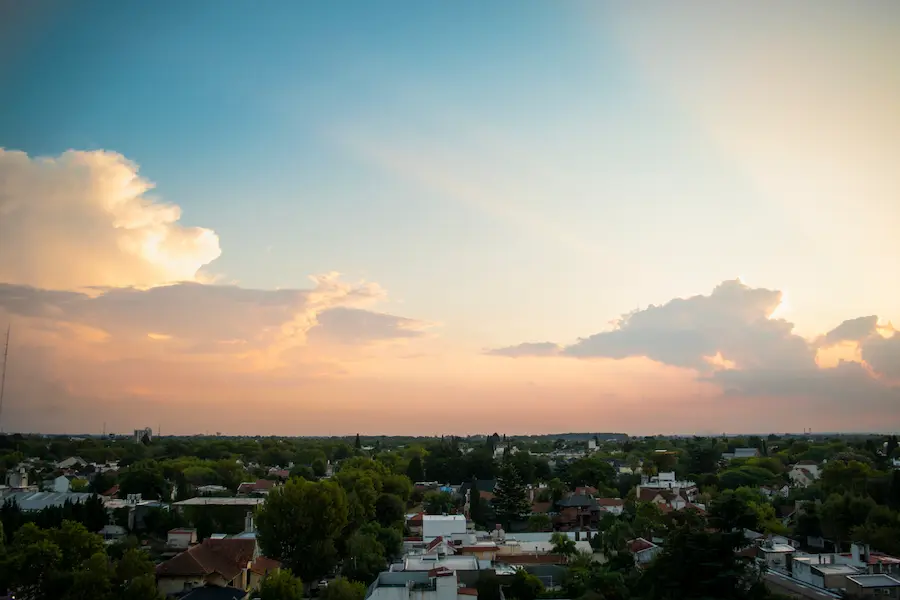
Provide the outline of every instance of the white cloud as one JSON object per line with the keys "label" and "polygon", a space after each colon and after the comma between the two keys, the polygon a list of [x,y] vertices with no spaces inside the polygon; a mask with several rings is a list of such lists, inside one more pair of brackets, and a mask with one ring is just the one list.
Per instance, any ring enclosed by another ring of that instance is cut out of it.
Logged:
{"label": "white cloud", "polygon": [[137,165],[117,153],[101,151],[68,151],[54,158],[33,158],[24,153],[0,149],[0,281],[49,289],[75,289],[88,287],[149,286],[172,282],[198,280],[200,269],[220,256],[219,239],[212,230],[178,224],[182,212],[177,205],[161,203],[149,194],[154,184],[139,176]]}

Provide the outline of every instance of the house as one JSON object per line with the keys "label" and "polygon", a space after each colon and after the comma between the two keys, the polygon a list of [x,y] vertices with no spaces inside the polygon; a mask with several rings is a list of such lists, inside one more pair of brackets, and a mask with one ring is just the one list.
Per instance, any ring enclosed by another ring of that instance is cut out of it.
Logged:
{"label": "house", "polygon": [[88,463],[80,457],[75,456],[64,459],[55,465],[58,470],[66,470],[76,468],[81,468],[86,467]]}
{"label": "house", "polygon": [[166,548],[172,550],[177,550],[181,551],[186,550],[190,547],[198,543],[197,533],[196,529],[184,528],[178,528],[167,531],[167,535]]}
{"label": "house", "polygon": [[128,533],[126,528],[119,525],[106,524],[98,533],[108,545],[127,536]]}
{"label": "house", "polygon": [[6,485],[11,488],[24,488],[28,487],[28,474],[27,470],[24,466],[20,466],[9,470],[6,475]]}
{"label": "house", "polygon": [[806,487],[821,477],[821,466],[813,461],[808,461],[804,460],[795,464],[788,473],[788,477],[794,485],[801,487]]}
{"label": "house", "polygon": [[430,542],[438,536],[451,537],[455,534],[466,534],[466,517],[463,515],[428,515],[426,514],[422,516],[422,538],[425,543]]}
{"label": "house", "polygon": [[422,537],[424,512],[406,514],[406,525],[412,537]]}
{"label": "house", "polygon": [[614,515],[621,515],[624,509],[624,500],[620,498],[597,498],[596,501],[602,511],[604,511]]}
{"label": "house", "polygon": [[683,497],[686,502],[694,502],[696,498],[699,494],[699,490],[695,482],[688,480],[678,480],[674,472],[661,472],[656,476],[650,477],[642,476],[642,483],[636,487],[636,493],[639,498],[645,497],[649,497],[650,493],[645,493],[644,490],[657,490],[655,491],[667,490],[672,492],[676,495]]}
{"label": "house", "polygon": [[18,492],[10,494],[6,497],[6,501],[12,502],[18,505],[23,512],[39,511],[49,507],[62,507],[67,501],[74,504],[86,502],[88,499],[97,497],[95,494],[70,492],[66,493],[61,493],[41,491],[42,492]]}
{"label": "house", "polygon": [[261,479],[254,482],[245,482],[240,484],[237,490],[237,496],[260,495],[266,495],[277,485],[274,480]]}
{"label": "house", "polygon": [[591,496],[575,494],[571,494],[567,497],[560,499],[556,505],[558,513],[553,519],[555,525],[562,530],[589,528],[594,528],[598,523],[601,509],[596,500]]}
{"label": "house", "polygon": [[663,548],[641,537],[631,540],[626,543],[626,548],[634,557],[636,564],[640,566],[648,564]]}
{"label": "house", "polygon": [[100,495],[106,498],[117,498],[120,488],[117,483]]}
{"label": "house", "polygon": [[44,481],[42,487],[44,491],[58,493],[69,493],[71,486],[70,480],[66,477],[61,475],[56,478]]}
{"label": "house", "polygon": [[861,599],[890,598],[895,599],[900,598],[900,580],[890,576],[881,574],[849,575],[846,578],[846,594],[848,598]]}
{"label": "house", "polygon": [[776,485],[768,486],[759,486],[759,491],[761,495],[769,499],[776,497],[788,497],[791,488],[786,484],[780,486]]}
{"label": "house", "polygon": [[470,555],[439,556],[433,555],[406,555],[400,563],[390,565],[390,572],[432,572],[438,569],[446,570],[455,574],[457,579],[466,585],[474,586],[481,574],[478,557]]}
{"label": "house", "polygon": [[200,544],[191,547],[157,566],[156,571],[158,590],[165,595],[175,595],[190,591],[196,588],[211,587],[230,588],[247,593],[261,580],[260,572],[264,573],[276,569],[275,562],[268,558],[261,562],[256,540],[252,538],[208,538]]}
{"label": "house", "polygon": [[370,586],[366,596],[367,600],[470,600],[477,599],[477,591],[474,587],[468,587],[460,583],[457,573],[445,567],[439,567],[426,571],[389,571],[381,573]]}

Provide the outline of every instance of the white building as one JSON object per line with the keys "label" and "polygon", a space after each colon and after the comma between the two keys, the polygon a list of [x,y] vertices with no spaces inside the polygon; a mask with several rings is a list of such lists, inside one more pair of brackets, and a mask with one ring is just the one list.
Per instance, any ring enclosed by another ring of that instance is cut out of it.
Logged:
{"label": "white building", "polygon": [[455,534],[466,534],[466,519],[464,515],[423,515],[422,520],[422,539],[426,544],[438,536],[451,537]]}
{"label": "white building", "polygon": [[465,588],[460,586],[456,573],[446,568],[436,568],[429,571],[410,572],[406,571],[398,572],[392,571],[381,573],[368,589],[366,596],[367,600],[472,600],[477,597],[477,592],[472,588]]}
{"label": "white building", "polygon": [[793,484],[800,487],[806,487],[821,477],[821,469],[820,465],[812,461],[801,461],[793,465],[788,475]]}

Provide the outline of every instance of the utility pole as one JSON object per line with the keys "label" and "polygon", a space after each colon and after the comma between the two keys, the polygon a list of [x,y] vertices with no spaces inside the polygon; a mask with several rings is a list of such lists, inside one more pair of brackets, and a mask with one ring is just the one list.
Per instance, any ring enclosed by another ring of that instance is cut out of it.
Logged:
{"label": "utility pole", "polygon": [[[0,423],[2,423],[2,413],[6,374],[7,369],[9,345],[11,325],[8,325],[5,346],[3,364],[2,374],[0,374]],[[2,425],[0,425],[0,432],[2,432]]]}

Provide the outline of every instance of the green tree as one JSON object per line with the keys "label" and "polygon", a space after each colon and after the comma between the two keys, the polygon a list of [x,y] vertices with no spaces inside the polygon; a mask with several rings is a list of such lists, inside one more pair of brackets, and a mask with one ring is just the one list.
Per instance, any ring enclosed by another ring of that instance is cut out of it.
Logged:
{"label": "green tree", "polygon": [[320,594],[321,600],[363,600],[366,592],[366,586],[359,582],[350,581],[343,577],[339,577],[330,582],[326,588]]}
{"label": "green tree", "polygon": [[529,573],[523,569],[519,569],[513,576],[509,584],[505,586],[506,590],[506,597],[518,600],[535,600],[544,590],[544,585],[538,577]]}
{"label": "green tree", "polygon": [[387,567],[384,553],[384,549],[374,536],[368,535],[358,531],[348,539],[346,544],[347,550],[342,569],[342,575],[348,579],[362,582],[368,585],[376,578],[378,574]]}
{"label": "green tree", "polygon": [[71,578],[66,584],[66,590],[63,596],[63,600],[109,600],[112,595],[112,584],[111,580],[112,570],[108,558],[104,552],[98,552],[92,556],[79,568],[73,572]]}
{"label": "green tree", "polygon": [[523,520],[531,511],[531,507],[528,501],[525,487],[514,465],[509,461],[504,461],[497,482],[494,493],[493,506],[498,519],[508,531],[513,522]]}
{"label": "green tree", "polygon": [[535,514],[529,517],[528,526],[529,531],[536,532],[542,532],[552,530],[552,519],[546,514],[541,513],[539,514]]}
{"label": "green tree", "polygon": [[767,598],[767,592],[756,570],[734,552],[745,545],[743,532],[711,532],[695,529],[686,524],[675,529],[668,535],[663,549],[647,567],[641,581],[644,588],[642,596],[648,600],[705,600],[713,598],[723,600],[761,600]]}
{"label": "green tree", "polygon": [[144,499],[160,499],[164,500],[168,498],[169,488],[161,468],[157,462],[152,460],[142,460],[120,471],[119,475],[120,495],[125,496],[131,494],[141,494]]}
{"label": "green tree", "polygon": [[377,499],[375,503],[375,513],[376,519],[383,527],[389,527],[403,523],[405,515],[405,509],[403,501],[397,496],[389,493],[382,493]]}
{"label": "green tree", "polygon": [[446,514],[452,511],[454,505],[452,495],[447,492],[431,491],[426,494],[424,500],[424,508],[426,513],[430,515],[437,515]]}
{"label": "green tree", "polygon": [[306,581],[316,581],[328,573],[337,563],[338,557],[335,543],[348,521],[348,509],[346,493],[337,483],[330,481],[311,482],[300,479],[291,479],[283,486],[272,490],[257,515],[257,538],[262,552],[267,556],[281,561],[286,567]]}
{"label": "green tree", "polygon": [[312,462],[311,466],[313,473],[316,477],[320,478],[325,476],[327,472],[327,466],[325,460],[318,458]]}
{"label": "green tree", "polygon": [[116,562],[115,569],[115,579],[119,584],[126,585],[130,582],[142,576],[154,574],[154,565],[146,552],[135,548],[130,548],[125,550],[121,558]]}
{"label": "green tree", "polygon": [[575,542],[564,533],[556,532],[551,535],[550,539],[551,545],[552,543],[551,553],[569,557],[575,555],[577,552],[577,548]]}
{"label": "green tree", "polygon": [[423,468],[422,458],[417,454],[410,459],[406,473],[409,479],[414,483],[424,481],[425,476]]}
{"label": "green tree", "polygon": [[299,578],[293,576],[292,572],[288,569],[281,569],[266,576],[261,583],[258,593],[260,600],[303,600],[304,596],[303,584]]}
{"label": "green tree", "polygon": [[133,579],[123,586],[120,596],[120,600],[164,600],[164,596],[158,590],[155,575],[151,574],[144,574]]}
{"label": "green tree", "polygon": [[752,530],[756,530],[759,524],[759,515],[745,499],[731,490],[726,490],[714,498],[709,507],[709,522],[711,526],[725,532],[746,528]]}
{"label": "green tree", "polygon": [[359,434],[356,434],[354,445],[355,450],[360,450],[362,447],[361,443],[360,436]]}

